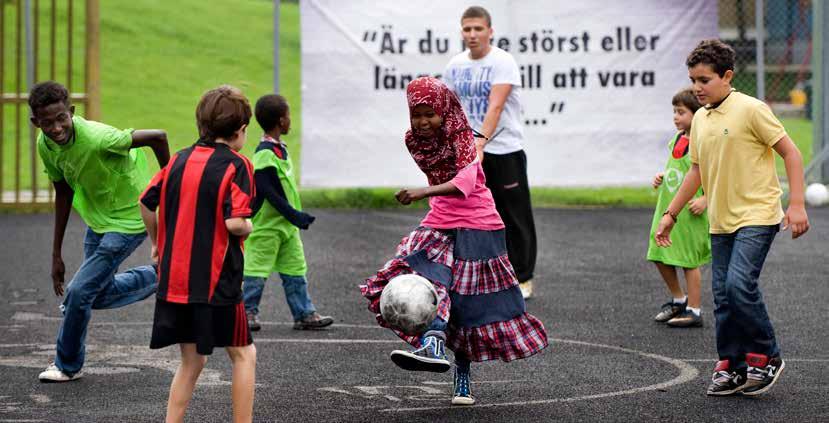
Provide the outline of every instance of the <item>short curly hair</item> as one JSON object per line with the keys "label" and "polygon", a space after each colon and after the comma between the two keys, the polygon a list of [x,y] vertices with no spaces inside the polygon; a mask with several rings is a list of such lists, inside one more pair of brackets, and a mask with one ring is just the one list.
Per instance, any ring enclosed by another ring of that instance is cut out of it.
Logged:
{"label": "short curly hair", "polygon": [[736,55],[735,51],[732,47],[718,39],[708,39],[700,42],[688,56],[686,62],[687,67],[691,68],[699,64],[705,64],[711,66],[716,73],[721,77],[729,70],[733,71]]}
{"label": "short curly hair", "polygon": [[262,129],[267,133],[277,127],[279,123],[279,119],[284,117],[288,114],[289,108],[287,101],[283,96],[275,94],[271,94],[260,97],[255,105],[254,113],[257,121]]}
{"label": "short curly hair", "polygon": [[70,107],[69,92],[63,85],[54,81],[47,81],[36,84],[30,91],[28,101],[29,106],[33,116],[38,109],[57,103],[62,103]]}
{"label": "short curly hair", "polygon": [[196,109],[196,119],[200,137],[208,141],[214,141],[218,138],[229,139],[244,125],[248,124],[252,115],[250,105],[247,99],[238,88],[228,85],[223,85],[205,93],[200,100]]}

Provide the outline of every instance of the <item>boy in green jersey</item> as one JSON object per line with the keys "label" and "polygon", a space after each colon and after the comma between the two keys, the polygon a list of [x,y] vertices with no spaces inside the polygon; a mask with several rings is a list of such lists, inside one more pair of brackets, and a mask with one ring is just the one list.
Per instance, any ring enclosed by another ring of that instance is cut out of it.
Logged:
{"label": "boy in green jersey", "polygon": [[116,275],[119,266],[142,242],[147,235],[141,216],[137,200],[149,180],[146,161],[139,147],[151,147],[162,169],[167,163],[169,155],[166,133],[160,130],[121,130],[76,116],[66,88],[56,82],[48,81],[33,86],[28,99],[32,124],[41,130],[37,143],[37,151],[55,188],[55,221],[51,273],[54,292],[59,296],[63,295],[65,267],[62,258],[62,242],[72,206],[88,227],[83,245],[84,260],[66,290],[66,295],[62,304],[63,320],[58,334],[55,360],[38,377],[43,382],[67,382],[81,377],[85,356],[85,339],[92,309],[116,308],[147,298],[157,290],[156,270],[151,266],[141,266]]}
{"label": "boy in green jersey", "polygon": [[302,211],[300,199],[293,173],[293,165],[284,142],[280,140],[281,135],[287,134],[290,128],[290,116],[288,104],[282,96],[273,94],[260,97],[255,106],[255,118],[265,132],[253,158],[256,195],[253,206],[253,231],[245,242],[244,299],[250,329],[256,331],[262,328],[258,320],[259,306],[267,277],[272,273],[280,273],[286,298],[294,320],[294,329],[319,329],[332,325],[332,317],[318,315],[308,293],[306,277],[307,267],[299,230],[308,228],[315,218],[309,214]]}

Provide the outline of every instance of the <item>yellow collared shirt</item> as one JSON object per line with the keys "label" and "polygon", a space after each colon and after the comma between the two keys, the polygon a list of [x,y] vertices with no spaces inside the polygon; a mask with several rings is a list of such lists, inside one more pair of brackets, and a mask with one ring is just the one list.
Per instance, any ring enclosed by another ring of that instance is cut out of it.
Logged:
{"label": "yellow collared shirt", "polygon": [[692,163],[699,164],[702,186],[708,198],[710,234],[728,234],[746,226],[780,224],[784,215],[780,200],[782,192],[775,167],[773,146],[786,135],[785,129],[765,103],[748,95],[733,91],[716,109],[708,106],[699,109],[694,115],[690,135],[690,154]]}

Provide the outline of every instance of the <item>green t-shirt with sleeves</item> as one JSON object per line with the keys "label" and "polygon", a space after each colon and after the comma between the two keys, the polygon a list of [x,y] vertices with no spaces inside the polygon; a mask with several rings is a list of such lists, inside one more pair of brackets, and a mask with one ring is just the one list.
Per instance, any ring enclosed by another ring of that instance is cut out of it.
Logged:
{"label": "green t-shirt with sleeves", "polygon": [[[266,199],[257,213],[252,219],[253,231],[245,242],[245,276],[266,277],[273,272],[296,276],[304,276],[308,271],[299,229],[291,223],[271,204]],[[299,194],[295,180],[293,164],[285,149],[283,157],[279,157],[273,148],[258,148],[252,160],[256,172],[271,167],[275,169],[287,201],[294,209],[301,211],[302,207]],[[264,141],[261,145],[267,145]]]}
{"label": "green t-shirt with sleeves", "polygon": [[138,149],[131,149],[133,129],[121,130],[98,122],[88,121],[78,116],[73,116],[74,135],[66,145],[57,144],[40,132],[37,143],[37,150],[45,168],[45,172],[52,182],[64,180],[74,190],[73,207],[89,227],[96,233],[115,232],[133,234],[145,231],[137,199],[150,180],[144,153]]}

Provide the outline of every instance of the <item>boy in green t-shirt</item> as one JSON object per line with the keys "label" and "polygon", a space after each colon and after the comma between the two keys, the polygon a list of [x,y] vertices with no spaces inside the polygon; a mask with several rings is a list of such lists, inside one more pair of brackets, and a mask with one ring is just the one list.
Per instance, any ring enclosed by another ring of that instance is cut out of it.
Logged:
{"label": "boy in green t-shirt", "polygon": [[37,150],[56,192],[55,205],[56,210],[51,273],[54,292],[59,296],[63,295],[65,267],[62,258],[62,243],[72,205],[88,227],[84,242],[84,260],[66,290],[66,295],[61,307],[63,319],[57,338],[56,359],[38,377],[43,382],[65,382],[80,378],[85,356],[85,339],[92,309],[116,308],[147,298],[156,291],[156,270],[151,266],[141,266],[116,275],[119,266],[142,242],[147,235],[140,214],[137,199],[149,180],[144,153],[135,149],[147,146],[152,148],[161,168],[170,160],[166,132],[159,130],[121,130],[76,116],[66,88],[55,82],[49,81],[34,85],[27,100],[31,110],[31,123],[42,131],[37,140]]}
{"label": "boy in green t-shirt", "polygon": [[253,206],[253,231],[245,242],[245,258],[243,291],[249,326],[252,331],[261,330],[261,325],[257,318],[265,281],[271,273],[279,273],[282,280],[287,302],[294,319],[294,329],[319,329],[332,325],[332,317],[318,315],[308,293],[306,276],[307,268],[299,229],[307,229],[315,218],[302,210],[300,199],[293,173],[293,164],[288,154],[287,147],[280,139],[281,135],[287,134],[290,128],[290,116],[288,104],[282,96],[273,94],[260,97],[255,106],[255,118],[265,132],[253,158],[256,195]]}
{"label": "boy in green t-shirt", "polygon": [[[686,62],[697,99],[706,106],[696,112],[691,125],[690,152],[692,166],[679,190],[661,218],[655,236],[657,244],[663,247],[671,245],[670,235],[673,224],[687,225],[676,221],[680,211],[701,185],[707,194],[712,256],[712,290],[715,304],[716,336],[719,359],[707,395],[759,395],[769,390],[785,368],[758,282],[764,262],[781,222],[784,230],[791,227],[793,239],[799,237],[810,228],[804,204],[804,175],[801,155],[781,124],[764,102],[733,90],[735,51],[719,40],[704,40],[692,51]],[[790,190],[789,208],[784,215],[780,200],[782,193],[776,171],[773,151],[784,159]]]}

